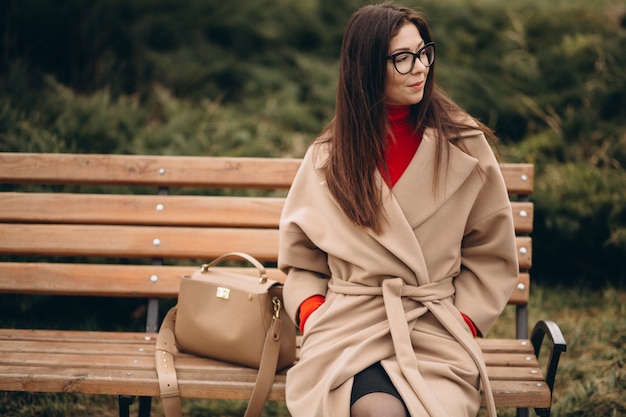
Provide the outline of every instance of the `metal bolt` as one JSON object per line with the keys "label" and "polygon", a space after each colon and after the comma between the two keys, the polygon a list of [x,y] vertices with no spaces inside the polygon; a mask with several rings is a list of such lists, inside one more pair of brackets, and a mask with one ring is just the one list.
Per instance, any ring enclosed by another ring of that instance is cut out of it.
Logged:
{"label": "metal bolt", "polygon": [[522,177],[520,177],[522,181],[526,182],[528,180],[528,176],[524,174],[522,175],[520,176]]}
{"label": "metal bolt", "polygon": [[536,386],[539,387],[543,386],[543,384],[541,383],[537,383]]}
{"label": "metal bolt", "polygon": [[517,284],[517,288],[520,292],[521,291],[525,290],[525,284],[521,283],[520,283]]}
{"label": "metal bolt", "polygon": [[145,335],[144,340],[149,341],[151,340],[151,337],[150,336],[146,336]]}
{"label": "metal bolt", "polygon": [[126,374],[127,376],[131,376],[134,374],[131,372],[127,372]]}
{"label": "metal bolt", "polygon": [[521,247],[519,251],[521,252],[519,253],[523,255],[527,254],[528,251],[527,248],[523,247]]}
{"label": "metal bolt", "polygon": [[154,283],[156,283],[158,280],[159,279],[157,275],[153,275],[150,277],[150,281]]}
{"label": "metal bolt", "polygon": [[526,218],[528,215],[527,211],[523,210],[521,210],[519,214],[521,216],[519,217]]}
{"label": "metal bolt", "polygon": [[155,246],[159,246],[161,243],[160,239],[156,238],[153,241],[153,245]]}
{"label": "metal bolt", "polygon": [[164,175],[166,172],[167,171],[163,168],[161,168],[160,167],[159,172],[160,175]]}
{"label": "metal bolt", "polygon": [[531,374],[538,374],[538,371],[533,369],[532,371],[531,369]]}
{"label": "metal bolt", "polygon": [[527,361],[531,361],[532,359],[532,357],[530,356],[528,356],[524,359]]}
{"label": "metal bolt", "polygon": [[156,208],[157,212],[158,210],[159,212],[164,210],[164,205],[162,204],[157,204]]}
{"label": "metal bolt", "polygon": [[[524,346],[525,346],[529,343],[525,340],[523,341],[521,341],[521,345]],[[518,289],[520,289],[520,285],[522,290],[524,288],[524,284],[518,284]]]}

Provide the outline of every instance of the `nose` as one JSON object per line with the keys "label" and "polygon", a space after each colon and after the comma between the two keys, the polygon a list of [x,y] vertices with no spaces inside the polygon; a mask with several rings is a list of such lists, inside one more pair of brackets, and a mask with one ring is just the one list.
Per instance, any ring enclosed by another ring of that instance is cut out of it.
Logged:
{"label": "nose", "polygon": [[412,69],[411,72],[411,74],[417,74],[421,72],[426,71],[428,67],[423,64],[420,59],[416,58]]}

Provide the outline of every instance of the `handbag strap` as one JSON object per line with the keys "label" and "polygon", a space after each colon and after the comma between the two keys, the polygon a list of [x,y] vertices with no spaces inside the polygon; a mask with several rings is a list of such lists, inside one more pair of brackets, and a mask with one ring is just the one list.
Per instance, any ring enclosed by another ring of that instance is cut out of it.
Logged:
{"label": "handbag strap", "polygon": [[222,255],[212,261],[208,264],[202,264],[201,270],[204,272],[208,271],[210,268],[227,259],[236,258],[236,257],[243,258],[255,267],[259,273],[259,282],[264,283],[268,280],[268,276],[266,272],[265,267],[256,259],[250,255],[246,253],[242,252],[230,252]]}
{"label": "handbag strap", "polygon": [[155,356],[156,369],[159,383],[160,392],[160,396],[162,400],[164,415],[167,417],[182,417],[182,412],[180,394],[174,362],[174,354],[179,351],[176,346],[175,339],[174,328],[176,312],[176,306],[169,310],[164,319],[157,337]]}
{"label": "handbag strap", "polygon": [[275,314],[272,320],[272,323],[266,335],[264,345],[262,356],[254,387],[244,417],[259,417],[269,396],[273,383],[277,368],[280,345],[281,319]]}
{"label": "handbag strap", "polygon": [[[158,334],[155,353],[156,367],[164,413],[165,417],[182,417],[180,394],[174,362],[174,354],[178,351],[175,344],[174,325],[175,321],[176,307],[173,307],[167,314],[162,324]],[[259,417],[270,393],[276,372],[280,347],[280,333],[282,328],[280,316],[277,311],[273,317],[271,325],[266,334],[260,365],[254,387],[244,417]]]}

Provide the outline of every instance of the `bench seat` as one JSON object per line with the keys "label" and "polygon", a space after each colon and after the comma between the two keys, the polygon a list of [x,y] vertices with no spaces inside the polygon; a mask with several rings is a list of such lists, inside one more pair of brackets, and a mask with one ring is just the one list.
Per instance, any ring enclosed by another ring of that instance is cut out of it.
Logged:
{"label": "bench seat", "polygon": [[[0,364],[2,371],[0,390],[46,392],[79,392],[83,393],[159,397],[159,388],[154,360],[156,333],[116,332],[0,329]],[[496,402],[500,407],[518,407],[549,408],[551,399],[550,390],[545,383],[529,340],[497,339],[484,339],[479,342],[484,353]],[[256,378],[256,370],[246,368],[179,352],[175,359],[182,397],[233,399],[244,400],[249,398]],[[277,374],[270,400],[284,401],[285,371]]]}

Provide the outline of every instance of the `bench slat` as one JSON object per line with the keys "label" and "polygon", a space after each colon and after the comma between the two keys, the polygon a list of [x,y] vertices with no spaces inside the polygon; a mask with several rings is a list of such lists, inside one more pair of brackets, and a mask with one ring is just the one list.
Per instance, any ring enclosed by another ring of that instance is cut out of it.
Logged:
{"label": "bench slat", "polygon": [[512,208],[515,230],[517,234],[528,234],[532,233],[533,229],[534,215],[534,204],[531,202],[518,202],[512,201]]}
{"label": "bench slat", "polygon": [[[47,256],[95,256],[128,258],[139,257],[176,258],[213,258],[230,251],[244,251],[263,261],[275,261],[278,249],[278,231],[274,229],[253,229],[169,227],[78,225],[3,224],[0,239],[0,253],[18,255],[36,254]],[[516,242],[518,247],[520,268],[527,269],[532,265],[531,237],[517,237]]]}
{"label": "bench slat", "polygon": [[[0,292],[10,293],[91,296],[96,294],[100,296],[177,298],[181,276],[190,275],[201,265],[193,266],[129,265],[101,264],[81,264],[21,262],[0,263]],[[265,268],[269,277],[280,282],[284,282],[285,275],[276,268]],[[228,271],[258,276],[256,269],[243,267],[228,267]]]}
{"label": "bench slat", "polygon": [[15,329],[0,329],[0,343],[19,341],[34,341],[49,342],[63,340],[70,343],[97,342],[105,344],[135,343],[140,344],[142,343],[148,346],[152,345],[156,339],[156,333],[130,332],[93,331],[75,330]]}
{"label": "bench slat", "polygon": [[[281,212],[285,198],[256,197],[175,196],[123,195],[89,194],[63,194],[61,199],[58,193],[23,193],[8,192],[0,194],[0,222],[96,224],[139,225],[219,226],[240,227],[278,227]],[[516,233],[528,233],[532,232],[533,216],[533,204],[529,202],[512,202]]]}
{"label": "bench slat", "polygon": [[[115,353],[101,352],[95,353],[78,350],[76,352],[68,353],[22,351],[24,352],[4,351],[0,363],[3,367],[10,366],[45,367],[51,368],[61,366],[72,368],[83,368],[88,370],[104,368],[108,370],[122,370],[130,372],[139,371],[154,371],[154,352],[147,354],[130,354],[122,351]],[[543,376],[537,367],[487,366],[490,380],[495,381],[543,381]],[[196,371],[209,372],[217,366],[221,369],[224,364],[216,361],[214,366],[212,361],[194,356],[184,355],[177,355],[176,360],[176,366],[178,371]],[[242,372],[241,368],[235,366],[232,373]],[[248,374],[248,370],[243,370],[243,373]],[[17,343],[16,348],[21,347]]]}
{"label": "bench slat", "polygon": [[263,228],[278,227],[280,215],[285,198],[256,197],[176,196],[77,194],[39,193],[20,193],[8,192],[0,194],[0,221],[5,222],[131,225],[223,226],[236,227],[259,227]]}
{"label": "bench slat", "polygon": [[519,274],[518,283],[512,293],[509,299],[508,304],[519,305],[527,305],[529,300],[530,292],[530,277],[529,273],[523,272]]}
{"label": "bench slat", "polygon": [[480,346],[482,351],[486,353],[511,353],[534,354],[533,346],[529,340],[525,339],[513,339],[491,338],[475,338],[476,342]]}
{"label": "bench slat", "polygon": [[[122,340],[120,344],[104,343],[99,340],[79,342],[71,342],[64,339],[53,341],[28,340],[10,341],[3,340],[0,344],[1,359],[0,364],[5,365],[22,365],[50,366],[64,364],[70,367],[77,367],[82,366],[98,368],[104,366],[110,369],[124,369],[141,368],[154,369],[154,338],[150,346],[143,343],[126,343]],[[486,366],[499,370],[497,374],[489,373],[491,379],[524,380],[538,377],[533,371],[538,371],[538,364],[533,355],[521,354],[504,354],[484,353]],[[207,361],[208,359],[180,353],[176,358],[177,369],[187,369],[183,364],[194,367],[194,361]],[[206,364],[196,365],[201,369]],[[508,374],[501,369],[509,369]]]}
{"label": "bench slat", "polygon": [[[10,293],[91,296],[95,294],[100,296],[177,298],[181,276],[192,274],[199,266],[124,265],[104,264],[81,264],[21,262],[0,263],[0,292]],[[518,305],[527,304],[529,292],[528,287],[530,279],[528,273],[521,273],[518,282],[524,285],[523,290],[515,289],[508,303]],[[276,268],[265,268],[270,278],[283,283],[286,276]],[[229,271],[257,276],[256,269],[243,267],[228,267]],[[106,286],[101,285],[106,282]]]}
{"label": "bench slat", "polygon": [[503,366],[487,366],[488,373],[490,381],[531,381],[540,382],[544,380],[544,378],[538,367],[525,367]]}
{"label": "bench slat", "polygon": [[[195,157],[169,156],[62,154],[0,153],[0,181],[4,183],[78,184],[133,185],[159,186],[188,186],[212,188],[222,187],[279,188],[285,189],[289,187],[301,162],[298,158]],[[510,194],[531,194],[533,190],[534,172],[532,164],[517,164],[503,163],[501,167]]]}
{"label": "bench slat", "polygon": [[223,188],[251,188],[284,189],[289,187],[301,162],[300,159],[278,158],[195,157],[173,156],[103,155],[79,154],[42,154],[20,153],[0,153],[0,181],[7,183],[40,184],[132,185],[153,186]]}
{"label": "bench slat", "polygon": [[495,353],[483,352],[485,363],[492,366],[507,367],[531,367],[535,368],[538,367],[538,363],[534,354],[512,353]]}
{"label": "bench slat", "polygon": [[38,254],[44,256],[86,256],[132,258],[214,258],[226,252],[237,251],[247,252],[261,261],[270,261],[275,260],[278,248],[278,231],[274,229],[253,229],[166,227],[132,226],[96,226],[75,225],[3,224],[0,239],[0,253],[17,255]]}
{"label": "bench slat", "polygon": [[518,258],[519,268],[522,270],[529,270],[532,266],[532,238],[528,236],[519,236],[515,238],[518,252]]}
{"label": "bench slat", "polygon": [[[3,371],[3,378],[0,382],[0,390],[54,392],[78,392],[90,394],[153,396],[159,395],[155,371],[135,371],[96,369],[86,374],[84,368],[32,367],[7,366]],[[206,371],[191,372],[183,370],[178,373],[180,390],[183,397],[243,400],[249,399],[254,383],[256,371],[248,369],[245,381],[240,374],[235,378],[229,378],[224,365],[219,368],[221,380],[208,380]],[[497,407],[522,407],[543,408],[550,406],[550,392],[546,385],[538,386],[536,381],[510,381],[496,380],[491,383]],[[284,391],[285,379],[284,375],[277,375],[269,399],[276,401],[284,401]]]}
{"label": "bench slat", "polygon": [[511,163],[504,163],[500,165],[507,188],[507,189],[510,194],[526,195],[532,194],[534,187],[534,168],[533,164]]}
{"label": "bench slat", "polygon": [[[541,384],[534,381],[507,381],[497,380],[491,382],[492,390],[494,395],[494,399],[497,407],[536,408],[549,408],[551,403],[551,393],[548,387],[545,383]],[[485,405],[484,400],[481,405]]]}

